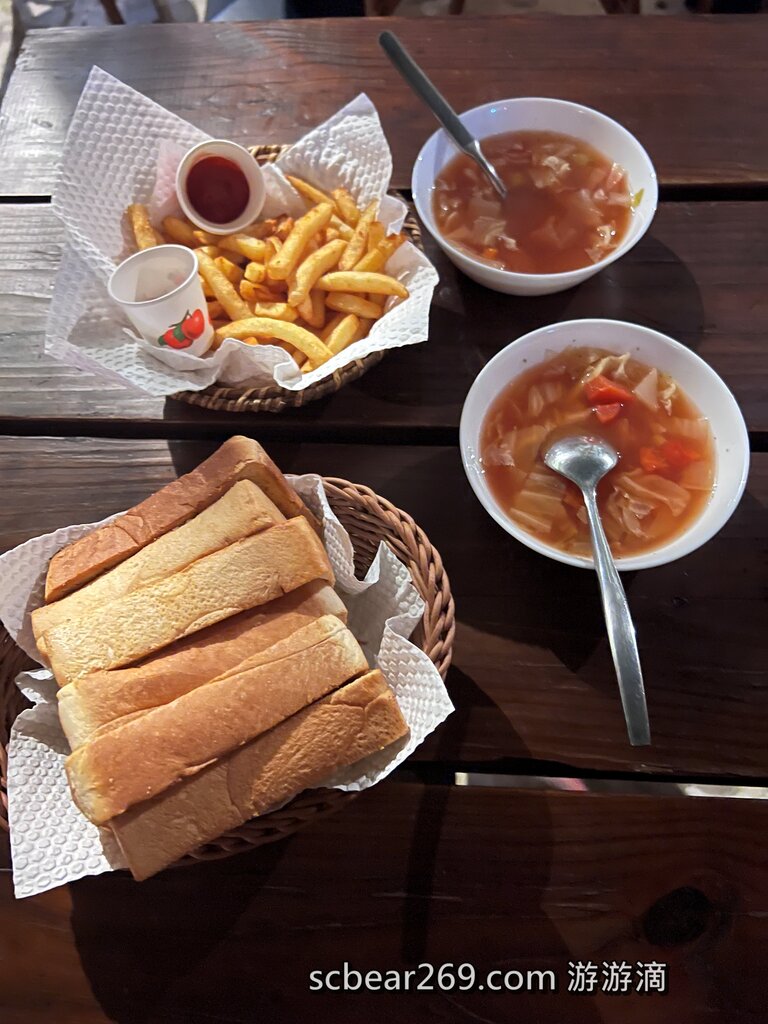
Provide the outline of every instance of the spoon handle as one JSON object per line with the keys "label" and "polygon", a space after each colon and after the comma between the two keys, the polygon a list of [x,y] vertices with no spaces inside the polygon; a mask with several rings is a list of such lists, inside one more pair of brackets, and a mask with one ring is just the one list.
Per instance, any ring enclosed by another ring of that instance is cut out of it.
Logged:
{"label": "spoon handle", "polygon": [[594,561],[600,587],[607,632],[612,653],[631,746],[650,745],[650,731],[642,673],[634,628],[625,593],[606,538],[598,510],[594,489],[584,488],[584,495],[590,526]]}
{"label": "spoon handle", "polygon": [[505,185],[482,151],[479,141],[473,137],[452,108],[393,33],[384,30],[379,37],[379,42],[392,63],[407,83],[431,110],[458,148],[474,159],[481,167],[502,199],[506,198],[507,190]]}
{"label": "spoon handle", "polygon": [[379,42],[392,63],[409,85],[430,108],[447,132],[462,150],[470,152],[470,155],[477,156],[477,151],[473,148],[474,138],[439,91],[416,63],[394,34],[385,30],[379,37]]}

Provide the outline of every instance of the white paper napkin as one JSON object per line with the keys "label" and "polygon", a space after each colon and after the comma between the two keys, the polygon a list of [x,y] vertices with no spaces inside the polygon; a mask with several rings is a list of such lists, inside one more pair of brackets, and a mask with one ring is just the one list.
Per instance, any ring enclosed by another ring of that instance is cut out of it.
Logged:
{"label": "white paper napkin", "polygon": [[[329,507],[320,477],[309,475],[288,477],[300,495],[323,522],[325,543],[337,580],[337,589],[349,609],[349,624],[371,662],[381,668],[393,688],[411,733],[406,744],[367,761],[364,774],[343,770],[327,780],[326,785],[356,792],[377,783],[403,761],[454,709],[441,678],[429,657],[408,639],[424,613],[424,602],[415,589],[408,570],[383,543],[363,581],[355,578],[352,539]],[[92,824],[76,808],[68,788],[63,764],[70,750],[59,723],[55,682],[47,669],[21,673],[16,684],[35,706],[19,714],[11,730],[8,765],[9,818],[15,896],[30,896],[81,877],[126,866],[109,832]],[[52,554],[100,524],[67,527],[31,540],[0,556],[0,618],[11,636],[28,655],[40,662],[30,624],[30,612],[43,603],[45,574]]]}
{"label": "white paper napkin", "polygon": [[[65,144],[61,177],[52,206],[66,227],[66,242],[55,284],[46,333],[46,351],[56,358],[159,398],[181,390],[200,390],[214,383],[260,387],[276,383],[289,390],[302,390],[350,362],[374,352],[420,342],[427,339],[429,308],[438,276],[426,256],[408,241],[389,260],[386,271],[406,284],[411,296],[402,302],[391,298],[385,315],[374,324],[370,334],[310,373],[303,374],[278,346],[248,346],[229,340],[208,357],[192,357],[182,352],[165,353],[162,362],[126,332],[127,324],[107,296],[106,281],[116,265],[134,250],[122,215],[131,202],[146,202],[157,221],[177,210],[174,187],[176,167],[185,150],[209,136],[100,69],[94,66],[75,110]],[[360,205],[378,197],[381,201],[380,218],[389,233],[400,230],[406,211],[404,204],[386,194],[391,175],[391,154],[375,108],[364,93],[304,137],[273,165],[265,168],[267,199],[264,216],[302,212],[305,205],[283,174],[302,176],[321,189],[346,186]],[[253,143],[259,142],[259,124],[253,124]]]}

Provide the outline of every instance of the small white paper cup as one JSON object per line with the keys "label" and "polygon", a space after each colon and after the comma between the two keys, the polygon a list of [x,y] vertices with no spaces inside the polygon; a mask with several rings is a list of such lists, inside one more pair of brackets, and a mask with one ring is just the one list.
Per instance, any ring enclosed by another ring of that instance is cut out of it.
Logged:
{"label": "small white paper cup", "polygon": [[[211,140],[200,143],[189,150],[179,164],[176,175],[176,190],[179,203],[184,213],[194,224],[210,233],[222,235],[234,233],[244,229],[258,218],[265,201],[266,189],[261,169],[251,154],[243,147],[227,140]],[[223,157],[235,164],[244,174],[249,187],[249,200],[242,214],[237,218],[225,224],[211,222],[202,217],[190,202],[187,193],[187,178],[193,167],[201,160],[212,156]]]}
{"label": "small white paper cup", "polygon": [[162,245],[140,251],[123,261],[112,274],[108,283],[109,296],[124,312],[138,333],[156,350],[180,350],[190,355],[201,356],[207,352],[214,337],[199,276],[197,257],[193,251],[178,245]]}

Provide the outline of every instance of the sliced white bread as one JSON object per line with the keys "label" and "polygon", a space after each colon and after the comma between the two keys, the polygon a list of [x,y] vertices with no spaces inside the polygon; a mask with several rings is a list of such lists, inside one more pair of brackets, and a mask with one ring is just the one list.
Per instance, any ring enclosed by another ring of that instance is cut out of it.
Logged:
{"label": "sliced white bread", "polygon": [[203,556],[285,520],[282,513],[257,485],[248,480],[241,480],[234,484],[221,498],[183,525],[163,535],[126,560],[76,591],[51,604],[45,605],[32,612],[31,621],[38,648],[43,655],[47,656],[46,632],[69,620],[84,617],[105,604],[179,571]]}
{"label": "sliced white bread", "polygon": [[347,615],[346,607],[332,588],[321,579],[307,584],[288,594],[258,608],[249,610],[181,640],[136,665],[91,673],[63,687],[58,693],[60,719],[72,749],[79,747],[101,729],[128,715],[165,704],[226,672],[320,616],[330,614],[345,622]]}
{"label": "sliced white bread", "polygon": [[260,606],[318,578],[333,584],[333,573],[322,543],[304,518],[294,518],[239,541],[197,560],[182,570],[91,611],[88,615],[58,625],[46,632],[46,644],[52,669],[60,687],[96,670],[120,667],[143,658],[186,636],[247,609]]}
{"label": "sliced white bread", "polygon": [[255,482],[288,519],[302,514],[318,533],[317,520],[260,445],[255,440],[235,435],[225,442],[217,451],[194,470],[169,484],[114,520],[64,548],[52,558],[47,573],[45,597],[47,602],[56,600],[128,558],[161,536],[191,519],[213,503],[237,481],[247,479]]}
{"label": "sliced white bread", "polygon": [[65,765],[75,803],[91,821],[99,825],[194,773],[264,732],[326,694],[369,669],[364,654],[351,632],[334,616],[322,616],[216,679],[192,690],[168,704],[131,716],[96,736],[69,756]]}
{"label": "sliced white bread", "polygon": [[379,671],[374,670],[305,708],[261,736],[151,800],[137,805],[109,823],[136,880],[151,876],[190,851],[250,819],[284,803],[302,790],[320,785],[340,768],[357,763],[404,737],[409,732],[394,695]]}

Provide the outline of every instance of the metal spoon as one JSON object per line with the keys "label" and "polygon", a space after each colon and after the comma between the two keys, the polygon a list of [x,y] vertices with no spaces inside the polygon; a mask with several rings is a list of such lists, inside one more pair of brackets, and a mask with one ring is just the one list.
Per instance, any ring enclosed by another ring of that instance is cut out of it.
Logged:
{"label": "metal spoon", "polygon": [[413,59],[394,34],[385,30],[379,37],[379,42],[392,63],[415,93],[420,97],[431,110],[458,148],[474,159],[486,175],[501,198],[506,199],[507,189],[494,167],[483,153],[479,141],[474,138],[442,95]]}
{"label": "metal spoon", "polygon": [[548,467],[575,483],[582,491],[588,516],[595,567],[599,582],[608,635],[619,686],[630,743],[634,746],[650,744],[650,732],[645,694],[635,632],[625,593],[602,526],[596,498],[596,485],[618,462],[618,454],[609,444],[597,438],[585,436],[574,436],[555,441],[544,454],[544,461]]}

